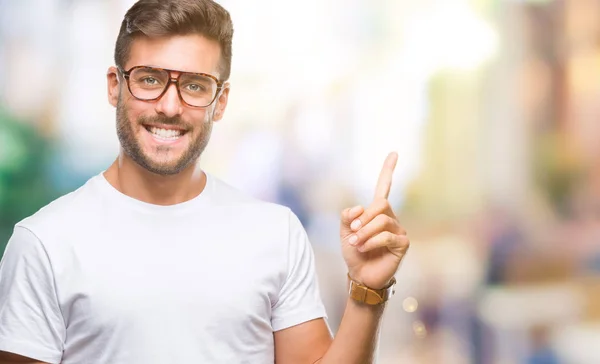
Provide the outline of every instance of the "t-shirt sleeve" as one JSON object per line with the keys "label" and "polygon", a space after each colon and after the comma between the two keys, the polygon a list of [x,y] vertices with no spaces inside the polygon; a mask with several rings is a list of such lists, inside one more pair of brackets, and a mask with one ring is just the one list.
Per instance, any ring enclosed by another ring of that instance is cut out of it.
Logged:
{"label": "t-shirt sleeve", "polygon": [[293,326],[318,318],[326,318],[326,313],[321,298],[315,269],[314,254],[306,233],[296,215],[290,212],[289,225],[288,258],[288,270],[286,279],[280,291],[279,297],[272,310],[272,325],[274,332]]}
{"label": "t-shirt sleeve", "polygon": [[9,352],[50,363],[60,363],[66,330],[58,302],[51,265],[47,254],[42,244],[34,234],[26,228],[17,226],[8,243],[0,264],[0,350]]}

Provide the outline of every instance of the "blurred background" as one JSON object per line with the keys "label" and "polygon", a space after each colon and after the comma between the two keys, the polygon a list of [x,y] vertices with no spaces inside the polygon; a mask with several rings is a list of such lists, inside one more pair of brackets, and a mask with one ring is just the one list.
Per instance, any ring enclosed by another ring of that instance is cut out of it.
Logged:
{"label": "blurred background", "polygon": [[[231,97],[225,119],[214,127],[212,140],[200,163],[206,170],[254,196],[287,205],[300,217],[314,245],[322,292],[333,330],[337,330],[346,298],[345,266],[338,247],[339,210],[358,203],[369,204],[381,164],[389,151],[396,150],[400,156],[390,199],[411,237],[412,247],[397,276],[399,283],[383,322],[378,363],[478,363],[509,364],[600,363],[600,70],[600,0],[315,0],[293,1],[261,0],[222,0],[234,19],[235,30]],[[114,111],[107,102],[105,72],[111,64],[120,21],[134,0],[0,0],[0,253],[4,248],[15,223],[55,198],[82,185],[89,178],[108,167],[118,152]]]}

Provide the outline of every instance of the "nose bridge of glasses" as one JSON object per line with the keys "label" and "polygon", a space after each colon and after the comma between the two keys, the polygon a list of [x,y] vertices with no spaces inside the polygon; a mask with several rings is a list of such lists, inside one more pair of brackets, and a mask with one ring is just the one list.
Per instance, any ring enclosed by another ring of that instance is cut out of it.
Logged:
{"label": "nose bridge of glasses", "polygon": [[178,88],[178,81],[181,76],[181,72],[170,70],[165,70],[167,69],[163,70],[163,71],[167,79],[165,83],[165,89],[169,89],[171,85],[171,84],[175,84]]}
{"label": "nose bridge of glasses", "polygon": [[168,90],[172,84],[176,87],[178,94],[179,92],[179,80],[185,72],[170,70],[164,70],[167,71],[168,76],[168,80],[165,86],[167,92]]}
{"label": "nose bridge of glasses", "polygon": [[[175,77],[170,73],[169,73],[167,82],[165,82],[165,87],[160,97],[161,102],[170,101],[170,99],[175,100],[181,101],[181,94],[179,88],[179,76]],[[173,92],[175,92],[174,97],[168,95]],[[172,89],[171,85],[173,85],[175,90],[170,90]]]}

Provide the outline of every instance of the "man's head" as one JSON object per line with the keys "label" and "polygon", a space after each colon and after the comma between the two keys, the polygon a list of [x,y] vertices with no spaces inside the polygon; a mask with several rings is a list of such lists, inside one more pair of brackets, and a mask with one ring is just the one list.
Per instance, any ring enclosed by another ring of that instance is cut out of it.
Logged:
{"label": "man's head", "polygon": [[125,15],[115,47],[115,62],[117,67],[111,67],[108,72],[109,101],[117,108],[117,132],[124,153],[138,164],[151,172],[163,175],[175,174],[194,164],[208,143],[213,122],[221,119],[227,103],[229,88],[227,81],[231,67],[233,26],[228,12],[215,2],[208,0],[139,0]]}

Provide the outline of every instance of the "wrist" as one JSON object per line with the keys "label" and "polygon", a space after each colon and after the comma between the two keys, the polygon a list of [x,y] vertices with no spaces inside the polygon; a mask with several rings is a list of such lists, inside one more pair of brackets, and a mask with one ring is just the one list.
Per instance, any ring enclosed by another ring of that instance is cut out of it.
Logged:
{"label": "wrist", "polygon": [[351,273],[353,272],[348,272],[347,275],[348,281],[348,285],[352,281],[362,286],[364,286],[370,289],[377,290],[384,289],[396,283],[395,277],[393,276],[388,280],[381,284],[365,284],[363,279],[357,274]]}
{"label": "wrist", "polygon": [[353,279],[348,272],[348,292],[351,299],[361,304],[372,305],[380,305],[386,302],[395,293],[394,286],[396,282],[395,278],[391,279],[388,284],[380,288],[373,288],[365,285]]}
{"label": "wrist", "polygon": [[362,302],[357,301],[348,296],[346,306],[346,311],[350,310],[354,312],[360,312],[365,314],[370,315],[380,316],[385,310],[387,302],[382,303],[373,305]]}

